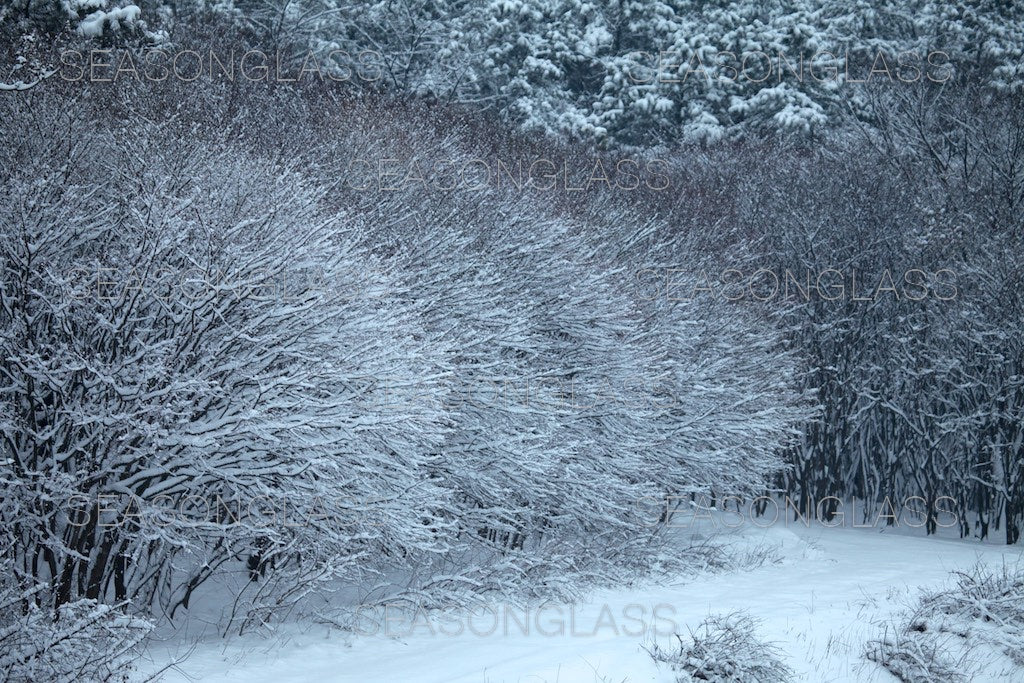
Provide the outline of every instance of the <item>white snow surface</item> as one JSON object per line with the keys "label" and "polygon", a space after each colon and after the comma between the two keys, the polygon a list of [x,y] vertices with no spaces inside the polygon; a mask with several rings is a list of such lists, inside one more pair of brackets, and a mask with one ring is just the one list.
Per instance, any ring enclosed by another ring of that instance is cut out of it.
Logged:
{"label": "white snow surface", "polygon": [[[186,631],[152,644],[139,673],[145,675],[192,650],[184,662],[164,674],[163,681],[330,682],[387,683],[519,683],[674,682],[677,675],[663,665],[660,669],[643,648],[654,636],[663,645],[673,645],[672,626],[684,634],[710,614],[744,610],[761,621],[759,635],[779,648],[800,681],[896,681],[884,669],[862,657],[865,642],[880,636],[887,622],[891,626],[923,590],[943,586],[952,570],[969,568],[979,562],[994,565],[1021,563],[1024,548],[908,534],[905,530],[866,528],[828,528],[778,524],[767,528],[743,527],[725,535],[732,548],[759,552],[771,548],[780,561],[757,568],[654,579],[627,589],[594,591],[575,605],[548,605],[544,611],[529,609],[526,636],[516,620],[492,630],[495,612],[503,619],[505,607],[452,621],[395,620],[389,627],[391,634],[359,635],[318,627],[279,624],[274,638],[258,635],[222,639],[213,634],[196,637],[196,616]],[[971,680],[1013,680],[999,664],[991,674]],[[524,610],[508,607],[513,619],[523,619]],[[683,547],[693,529],[678,532]],[[559,614],[564,625],[557,635]]]}

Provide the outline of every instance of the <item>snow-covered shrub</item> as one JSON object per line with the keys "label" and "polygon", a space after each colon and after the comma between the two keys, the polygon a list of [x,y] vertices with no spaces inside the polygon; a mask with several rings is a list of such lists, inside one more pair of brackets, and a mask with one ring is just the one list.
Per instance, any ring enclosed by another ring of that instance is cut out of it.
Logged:
{"label": "snow-covered shrub", "polygon": [[38,601],[47,599],[48,593],[42,584],[22,590],[13,580],[14,572],[9,562],[3,562],[0,583],[0,679],[14,683],[28,683],[36,681],[67,683],[110,681],[127,681],[139,645],[153,626],[145,619],[131,614],[125,606],[103,605],[91,600],[81,600],[63,605],[55,612]]}
{"label": "snow-covered shrub", "polygon": [[677,675],[677,682],[706,681],[714,683],[724,683],[736,681],[748,681],[752,683],[780,683],[793,680],[793,672],[783,661],[777,648],[759,638],[757,634],[758,621],[745,612],[711,615],[687,635],[676,634],[678,645],[671,649],[665,649],[654,643],[647,649],[656,663],[668,665]]}
{"label": "snow-covered shrub", "polygon": [[[1024,568],[1002,564],[998,569],[980,562],[968,570],[952,572],[950,584],[924,593],[916,604],[895,623],[886,625],[883,636],[866,644],[864,657],[879,664],[907,683],[931,681],[964,681],[988,675],[994,667],[1019,672],[1024,669]],[[994,656],[986,650],[993,650],[1006,657]]]}
{"label": "snow-covered shrub", "polygon": [[[103,128],[80,136],[73,111],[52,101],[34,111],[54,125],[45,135],[26,135],[24,146],[4,149],[5,189],[0,205],[0,346],[5,362],[0,418],[4,435],[1,522],[14,541],[7,553],[19,569],[50,585],[48,603],[60,606],[80,599],[133,602],[172,614],[215,572],[245,572],[244,561],[259,547],[260,565],[274,565],[273,585],[310,586],[361,570],[382,553],[397,555],[439,545],[429,508],[445,498],[423,467],[444,430],[437,410],[408,402],[381,414],[370,379],[387,375],[423,378],[426,386],[438,375],[429,349],[419,346],[415,316],[397,299],[349,295],[364,286],[385,290],[370,256],[357,247],[348,218],[321,211],[322,190],[307,183],[296,168],[136,119],[130,129]],[[12,125],[19,126],[32,114],[16,105]]]}
{"label": "snow-covered shrub", "polygon": [[934,591],[923,596],[921,600],[921,609],[971,620],[979,620],[1007,630],[1024,630],[1024,567],[1004,564],[997,568],[979,562],[969,570],[952,572],[953,584],[947,588]]}
{"label": "snow-covered shrub", "polygon": [[899,631],[895,630],[878,639],[869,641],[866,645],[864,656],[883,667],[899,680],[905,683],[963,683],[971,678],[963,672],[964,666],[963,661],[956,662],[948,656],[947,643],[931,634],[923,635],[919,627],[911,626]]}
{"label": "snow-covered shrub", "polygon": [[[584,210],[561,189],[494,187],[448,190],[415,181],[385,188],[355,160],[398,167],[413,161],[529,160],[538,150],[502,148],[493,131],[439,111],[372,98],[365,103],[263,85],[200,88],[171,81],[139,88],[123,83],[74,95],[45,91],[5,104],[3,124],[29,130],[22,145],[4,148],[5,191],[0,204],[1,351],[12,360],[0,412],[6,436],[3,522],[15,537],[13,560],[52,586],[53,602],[126,600],[175,617],[214,579],[235,598],[231,626],[259,623],[338,586],[366,593],[367,600],[408,598],[422,604],[467,604],[479,598],[567,595],[594,581],[628,580],[662,559],[663,527],[641,513],[640,500],[714,490],[720,495],[757,493],[781,463],[781,451],[808,410],[791,385],[796,362],[758,311],[706,302],[646,301],[635,289],[635,272],[647,264],[692,265],[687,244],[665,216],[637,228],[628,217],[640,208],[611,189],[594,192],[595,209]],[[257,509],[214,508],[220,501],[261,502]],[[45,553],[56,543],[75,552]],[[266,524],[271,513],[289,523]]]}
{"label": "snow-covered shrub", "polygon": [[[371,186],[345,192],[344,183],[330,199],[378,226],[373,245],[398,281],[402,298],[416,301],[428,331],[455,352],[450,357],[458,388],[469,392],[448,403],[454,425],[437,456],[436,481],[451,488],[456,509],[442,514],[458,528],[458,542],[439,574],[456,578],[474,566],[490,573],[491,563],[477,560],[482,547],[501,554],[501,566],[516,566],[527,591],[561,586],[566,573],[590,579],[618,576],[646,566],[659,550],[658,525],[637,515],[639,500],[717,488],[732,493],[758,491],[764,474],[779,467],[778,450],[807,411],[791,388],[794,363],[776,334],[752,311],[723,307],[718,302],[645,301],[635,284],[637,270],[678,258],[674,265],[687,270],[694,258],[668,220],[649,216],[656,229],[637,221],[638,204],[616,189],[587,192],[585,201],[563,190],[561,176],[554,190],[500,188],[493,182],[471,189],[439,191],[415,179],[398,191]],[[480,159],[509,166],[541,156],[571,167],[594,160],[551,147],[541,153],[527,145],[501,144],[428,110],[415,123],[406,117],[373,117],[358,108],[344,119],[348,135],[317,146],[310,158],[325,176],[368,184],[356,159],[389,159],[389,166],[433,182],[431,163],[443,159],[446,171]],[[491,585],[480,576],[473,583]]]}

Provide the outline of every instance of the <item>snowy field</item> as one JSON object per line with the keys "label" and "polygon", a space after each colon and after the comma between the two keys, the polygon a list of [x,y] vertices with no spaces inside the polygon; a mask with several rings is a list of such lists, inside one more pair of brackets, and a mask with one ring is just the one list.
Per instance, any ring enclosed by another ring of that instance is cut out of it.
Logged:
{"label": "snowy field", "polygon": [[[744,610],[760,621],[759,635],[777,645],[799,681],[896,681],[882,668],[862,657],[865,643],[892,629],[900,614],[913,603],[921,588],[940,588],[953,570],[968,569],[979,562],[995,566],[1022,562],[1022,549],[953,539],[937,539],[878,529],[828,528],[781,524],[763,529],[748,526],[724,538],[737,557],[765,552],[776,561],[752,570],[674,577],[629,589],[597,592],[575,605],[550,605],[543,609],[496,608],[457,618],[434,618],[429,624],[417,616],[393,614],[384,627],[381,612],[373,612],[354,638],[335,631],[279,627],[277,637],[198,637],[193,623],[191,636],[153,644],[144,672],[151,672],[191,649],[187,660],[164,676],[166,681],[301,681],[381,683],[515,683],[674,682],[675,674],[666,667],[658,668],[645,648],[653,638],[670,646],[672,625],[684,634],[710,614]],[[970,680],[1021,680],[1022,673],[997,652],[980,649],[970,660],[987,666]],[[693,532],[680,532],[680,544]]]}

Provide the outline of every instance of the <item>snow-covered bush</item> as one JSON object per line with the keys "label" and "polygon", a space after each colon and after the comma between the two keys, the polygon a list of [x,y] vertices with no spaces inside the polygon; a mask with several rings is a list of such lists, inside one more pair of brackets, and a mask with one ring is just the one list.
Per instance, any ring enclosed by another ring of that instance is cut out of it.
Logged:
{"label": "snow-covered bush", "polygon": [[1002,564],[998,569],[980,562],[967,570],[953,572],[947,585],[923,593],[918,601],[894,623],[886,624],[882,637],[866,643],[864,657],[884,667],[902,681],[913,683],[929,681],[951,682],[979,679],[996,671],[1020,673],[1024,668],[1024,568]]}
{"label": "snow-covered bush", "polygon": [[676,634],[678,646],[666,650],[655,643],[647,649],[656,663],[668,665],[677,675],[677,682],[706,681],[714,683],[725,683],[735,681],[748,681],[752,683],[780,683],[793,680],[793,672],[783,661],[777,648],[759,638],[757,634],[758,620],[742,612],[711,615],[687,635]]}
{"label": "snow-covered bush", "polygon": [[922,609],[957,617],[978,620],[1011,630],[1024,630],[1024,567],[1004,564],[997,568],[979,562],[969,570],[952,572],[953,584],[947,588],[923,595],[921,602]]}
{"label": "snow-covered bush", "polygon": [[[448,191],[422,181],[383,183],[364,164],[445,160],[457,167],[481,159],[512,164],[539,151],[497,142],[493,132],[442,110],[371,98],[364,102],[260,84],[198,88],[170,81],[141,88],[129,83],[61,92],[42,89],[4,103],[3,125],[25,131],[23,144],[2,149],[4,195],[0,203],[0,351],[8,358],[0,414],[5,436],[2,523],[12,534],[11,561],[48,588],[54,608],[83,599],[133,605],[175,618],[212,584],[232,595],[225,629],[257,624],[342,586],[372,599],[410,599],[426,605],[571,594],[594,581],[627,581],[662,559],[663,526],[645,516],[640,501],[707,491],[745,496],[762,490],[808,409],[793,383],[797,363],[770,322],[752,308],[645,298],[635,287],[636,271],[650,264],[692,265],[692,255],[667,214],[638,229],[630,221],[642,202],[612,188],[594,190],[587,210],[564,190],[485,185]],[[715,230],[694,228],[710,241]]]}
{"label": "snow-covered bush", "polygon": [[0,678],[11,683],[28,683],[36,681],[67,683],[110,681],[127,681],[139,645],[153,626],[145,619],[131,614],[127,607],[99,604],[91,600],[81,600],[63,605],[55,612],[46,604],[38,604],[49,595],[42,584],[23,590],[13,579],[15,573],[9,562],[3,562],[0,568]]}
{"label": "snow-covered bush", "polygon": [[954,661],[948,654],[948,641],[953,637],[948,635],[944,639],[934,637],[934,634],[922,635],[918,629],[912,626],[901,632],[893,631],[878,639],[869,641],[866,645],[864,655],[868,659],[883,667],[899,680],[905,683],[963,683],[972,679],[964,672],[964,660]]}
{"label": "snow-covered bush", "polygon": [[[458,388],[474,392],[449,402],[454,426],[438,454],[436,481],[451,488],[459,509],[444,514],[458,523],[460,545],[474,559],[481,545],[502,553],[504,563],[521,566],[527,590],[556,587],[568,572],[588,578],[611,577],[646,566],[658,549],[657,525],[638,516],[638,500],[714,489],[737,494],[760,490],[762,474],[777,469],[779,449],[808,410],[791,388],[795,362],[776,333],[755,312],[710,301],[682,302],[663,296],[649,302],[635,284],[639,269],[669,263],[691,272],[694,256],[669,218],[647,217],[653,226],[637,223],[640,204],[658,192],[631,201],[623,190],[595,189],[576,198],[562,188],[562,168],[594,163],[594,158],[549,148],[543,154],[525,144],[497,142],[427,109],[417,121],[366,116],[358,109],[346,117],[348,134],[315,149],[309,158],[325,176],[367,183],[357,159],[387,159],[389,166],[433,182],[431,163],[443,159],[445,171],[478,160],[515,167],[538,157],[554,159],[560,175],[554,190],[518,189],[492,182],[470,189],[439,191],[414,179],[402,191],[340,188],[331,200],[377,225],[374,247],[399,282],[401,297],[417,301],[427,328],[449,348]],[[478,562],[456,560],[441,575],[458,576],[453,566],[476,567]]]}
{"label": "snow-covered bush", "polygon": [[[5,149],[5,191],[0,202],[0,348],[5,359],[0,415],[3,432],[2,523],[14,542],[5,552],[24,574],[51,586],[45,602],[58,607],[80,599],[133,602],[173,614],[211,574],[243,570],[245,559],[259,547],[260,564],[274,564],[274,582],[308,587],[364,568],[369,557],[438,545],[429,508],[445,496],[426,476],[427,453],[442,437],[441,419],[431,407],[405,403],[379,415],[370,379],[387,375],[436,377],[430,350],[418,345],[415,317],[400,301],[347,294],[367,284],[363,275],[377,271],[370,256],[359,249],[345,215],[321,211],[322,189],[308,184],[293,165],[258,158],[210,139],[180,137],[172,128],[135,119],[129,129],[101,128],[80,136],[72,109],[51,100],[34,111],[64,135],[27,135],[24,146]],[[24,125],[31,105],[22,103],[10,115]]]}

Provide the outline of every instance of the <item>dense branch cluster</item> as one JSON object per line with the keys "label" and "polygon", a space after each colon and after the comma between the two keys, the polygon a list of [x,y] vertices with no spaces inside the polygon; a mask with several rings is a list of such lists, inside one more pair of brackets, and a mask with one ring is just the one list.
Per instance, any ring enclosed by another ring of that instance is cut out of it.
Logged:
{"label": "dense branch cluster", "polygon": [[244,628],[341,586],[381,598],[448,604],[496,595],[548,596],[647,570],[661,553],[661,520],[646,514],[639,501],[706,490],[749,496],[763,489],[812,406],[796,383],[797,359],[763,310],[704,302],[649,300],[634,284],[638,268],[685,252],[667,222],[636,220],[658,198],[599,188],[584,205],[540,192],[492,187],[471,191],[355,189],[338,174],[355,157],[473,159],[492,143],[473,139],[470,123],[443,130],[435,113],[399,107],[385,119],[374,106],[249,91],[262,106],[236,111],[229,97],[169,84],[163,94],[126,89],[69,94],[41,88],[5,103],[5,123],[22,134],[3,151],[4,192],[0,214],[3,475],[0,514],[10,590],[30,592],[24,609],[59,609],[83,600],[132,608],[151,618],[174,617],[212,583],[238,596],[223,628]]}

